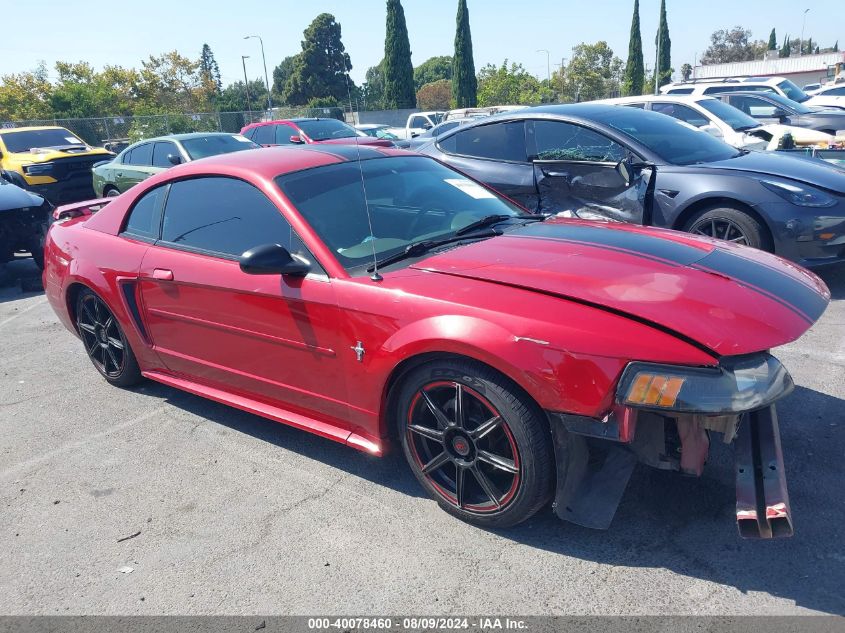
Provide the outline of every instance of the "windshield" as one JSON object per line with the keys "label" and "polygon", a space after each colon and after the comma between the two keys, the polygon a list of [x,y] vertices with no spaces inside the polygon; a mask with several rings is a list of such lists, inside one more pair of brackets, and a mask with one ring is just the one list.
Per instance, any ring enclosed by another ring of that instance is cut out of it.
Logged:
{"label": "windshield", "polygon": [[794,101],[801,103],[808,100],[810,97],[797,86],[789,80],[784,80],[778,84],[778,88],[785,94],[785,96]]}
{"label": "windshield", "polygon": [[731,105],[716,99],[703,99],[697,102],[700,106],[707,110],[726,123],[733,129],[738,131],[751,129],[761,126],[757,120]]}
{"label": "windshield", "polygon": [[432,121],[433,125],[437,125],[443,121],[445,113],[441,112],[431,113],[426,116]]}
{"label": "windshield", "polygon": [[309,138],[314,141],[319,141],[342,138],[350,138],[358,136],[368,136],[361,132],[341,121],[334,119],[316,119],[310,120],[294,121],[295,125]]}
{"label": "windshield", "polygon": [[[277,184],[343,266],[354,274],[362,274],[373,261],[374,254],[380,259],[403,250],[412,243],[445,238],[476,221],[491,215],[520,216],[524,211],[475,182],[428,157],[398,156],[340,163],[280,176],[276,179]],[[366,189],[366,206],[362,189],[362,171]]]}
{"label": "windshield", "polygon": [[34,148],[60,148],[70,146],[86,145],[83,141],[69,131],[63,128],[50,128],[50,129],[7,132],[0,135],[7,150],[13,153],[26,152]]}
{"label": "windshield", "polygon": [[246,138],[240,135],[210,135],[210,136],[185,139],[180,141],[182,145],[192,160],[195,160],[210,156],[250,149],[259,148],[260,146]]}
{"label": "windshield", "polygon": [[615,129],[638,142],[669,164],[686,165],[726,160],[741,155],[736,149],[715,138],[705,131],[698,130],[672,117],[635,108],[613,107],[591,114],[591,118]]}

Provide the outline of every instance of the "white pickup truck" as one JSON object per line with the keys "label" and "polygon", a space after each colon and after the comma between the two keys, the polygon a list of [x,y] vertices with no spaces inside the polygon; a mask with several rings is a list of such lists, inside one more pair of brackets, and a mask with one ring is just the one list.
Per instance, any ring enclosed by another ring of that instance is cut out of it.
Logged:
{"label": "white pickup truck", "polygon": [[419,112],[409,115],[405,127],[392,127],[387,130],[400,139],[408,139],[413,138],[432,128],[443,120],[445,112],[439,111],[427,111],[425,112]]}

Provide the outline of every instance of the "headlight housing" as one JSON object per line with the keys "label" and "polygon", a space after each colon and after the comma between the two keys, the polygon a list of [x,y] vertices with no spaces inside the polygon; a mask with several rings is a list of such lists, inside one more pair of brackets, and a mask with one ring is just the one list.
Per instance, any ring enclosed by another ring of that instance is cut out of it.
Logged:
{"label": "headlight housing", "polygon": [[836,205],[836,199],[824,192],[808,186],[788,183],[765,180],[760,180],[763,186],[796,206],[811,207],[830,207]]}
{"label": "headlight housing", "polygon": [[49,162],[45,162],[43,163],[38,163],[22,166],[25,174],[34,176],[37,175],[43,175],[51,173],[53,169],[53,164]]}
{"label": "headlight housing", "polygon": [[624,406],[644,409],[715,415],[737,414],[765,407],[792,391],[794,384],[789,374],[777,359],[768,354],[757,354],[723,359],[718,366],[710,368],[687,367],[637,362],[630,363],[624,371],[617,390],[617,402]]}

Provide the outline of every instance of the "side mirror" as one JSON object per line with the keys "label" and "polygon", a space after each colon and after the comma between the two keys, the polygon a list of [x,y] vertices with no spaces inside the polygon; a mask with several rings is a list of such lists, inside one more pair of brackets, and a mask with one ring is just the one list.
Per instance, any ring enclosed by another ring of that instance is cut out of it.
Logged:
{"label": "side mirror", "polygon": [[301,136],[297,135],[291,135],[289,141],[293,144],[304,144],[304,141]]}
{"label": "side mirror", "polygon": [[617,163],[615,168],[617,172],[624,181],[626,186],[630,185],[632,181],[632,173],[630,164],[626,160],[622,160]]}
{"label": "side mirror", "polygon": [[182,157],[177,155],[171,154],[167,155],[167,160],[173,165],[177,165],[182,163],[183,161]]}
{"label": "side mirror", "polygon": [[711,123],[706,124],[697,129],[708,133],[716,138],[722,139],[723,135],[722,131],[715,125]]}
{"label": "side mirror", "polygon": [[771,116],[780,120],[786,119],[788,115],[786,111],[781,108],[775,108],[775,109]]}
{"label": "side mirror", "polygon": [[424,130],[428,130],[432,128],[433,126],[432,124],[427,122],[422,125],[422,127]]}
{"label": "side mirror", "polygon": [[257,275],[276,274],[295,276],[304,276],[310,271],[310,265],[304,259],[292,254],[285,248],[278,244],[265,244],[251,249],[243,253],[239,259],[240,268],[244,273]]}

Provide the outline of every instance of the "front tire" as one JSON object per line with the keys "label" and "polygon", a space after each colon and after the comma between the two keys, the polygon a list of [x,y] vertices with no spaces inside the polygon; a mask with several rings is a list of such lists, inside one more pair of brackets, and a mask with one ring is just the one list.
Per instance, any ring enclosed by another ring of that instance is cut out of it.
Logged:
{"label": "front tire", "polygon": [[93,292],[86,288],[79,293],[76,304],[76,320],[77,328],[89,358],[100,373],[110,384],[121,387],[128,387],[138,383],[142,380],[141,372],[134,354],[117,320],[103,301]]}
{"label": "front tire", "polygon": [[115,187],[107,187],[104,191],[104,197],[108,198],[120,196],[120,191]]}
{"label": "front tire", "polygon": [[472,361],[450,361],[442,360],[425,364],[411,371],[399,384],[393,413],[406,458],[415,476],[428,493],[447,512],[465,521],[484,527],[509,527],[528,519],[551,499],[554,483],[554,454],[547,422],[538,406],[508,379],[487,367]]}
{"label": "front tire", "polygon": [[725,206],[714,206],[702,210],[695,214],[684,226],[684,231],[753,247],[764,250],[772,250],[764,228],[758,220],[748,213],[738,208]]}

